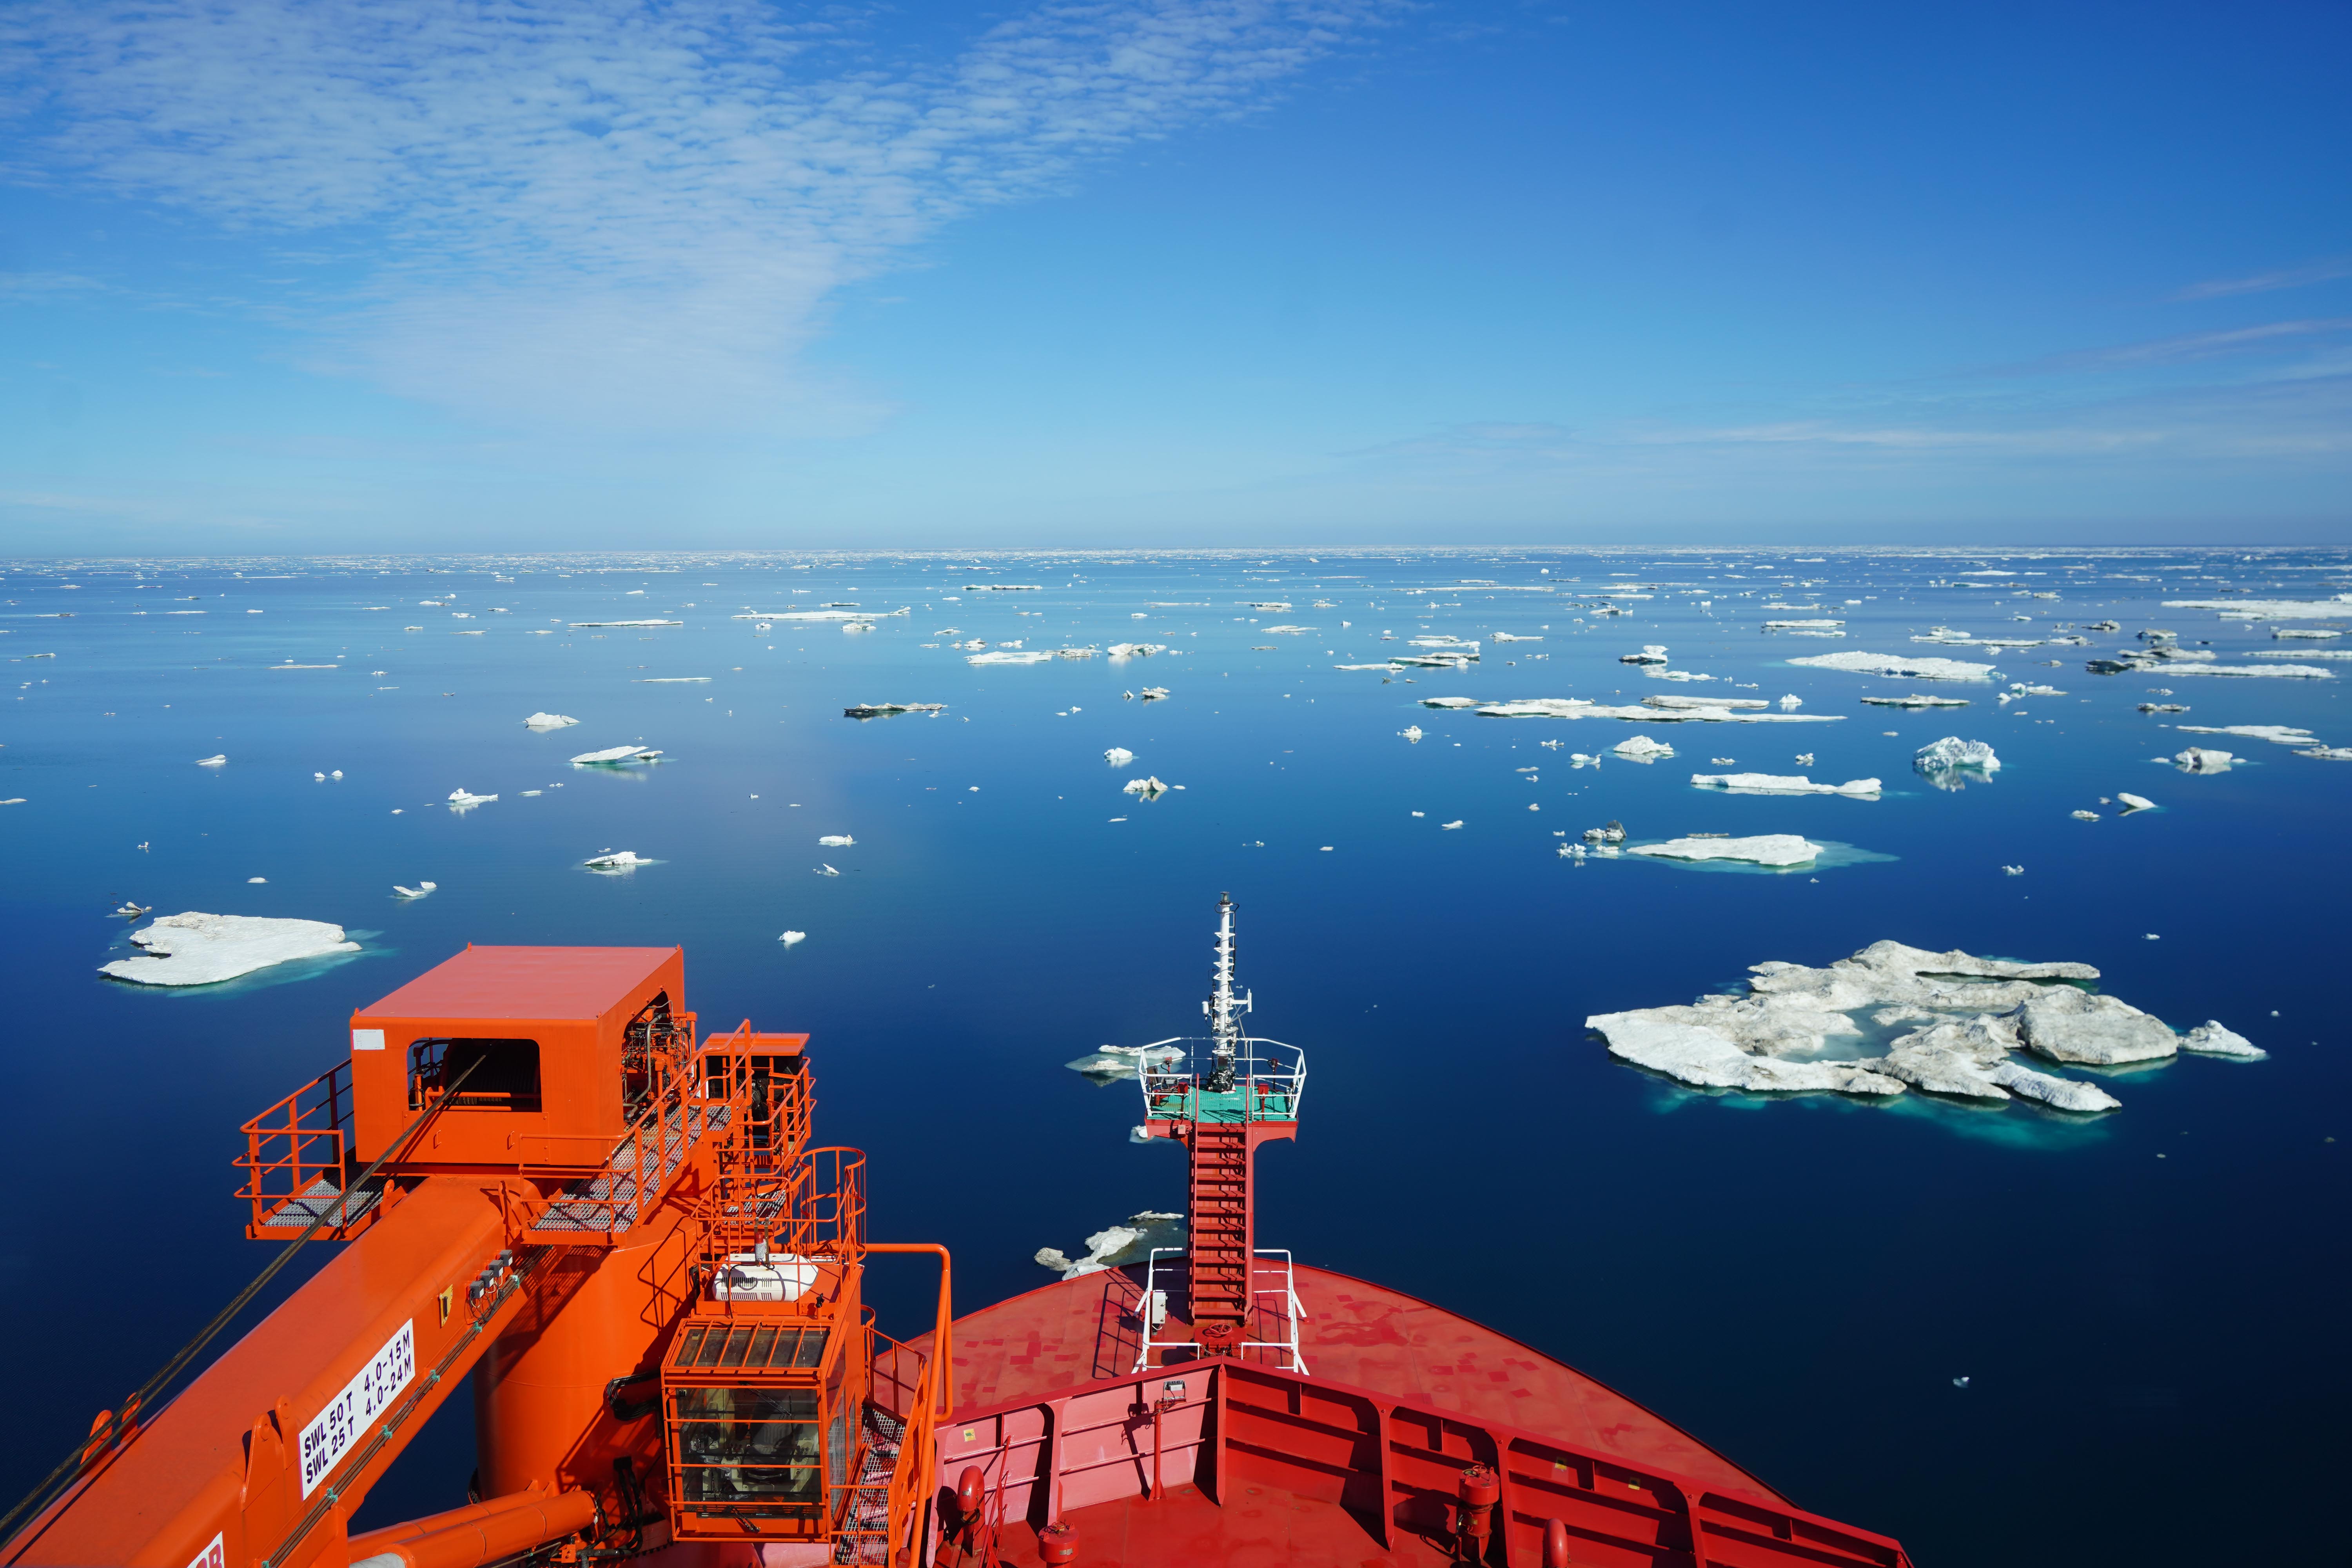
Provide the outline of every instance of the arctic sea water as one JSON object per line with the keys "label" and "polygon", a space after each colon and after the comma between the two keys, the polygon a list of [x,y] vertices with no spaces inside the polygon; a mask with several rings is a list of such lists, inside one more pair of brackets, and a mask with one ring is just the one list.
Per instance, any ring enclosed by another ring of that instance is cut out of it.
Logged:
{"label": "arctic sea water", "polygon": [[[2347,1447],[2344,938],[2352,763],[2177,725],[2289,725],[2352,746],[2343,679],[2088,672],[2153,629],[2236,666],[2352,641],[2273,636],[2352,620],[2230,618],[2166,600],[2324,599],[2352,585],[2341,552],[1626,552],[1139,556],[688,556],[11,563],[0,583],[0,646],[15,684],[0,731],[16,1123],[0,1156],[17,1415],[0,1440],[9,1476],[27,1486],[264,1262],[230,1197],[236,1123],[341,1058],[344,1016],[469,942],[683,944],[701,1017],[813,1032],[823,1138],[869,1151],[877,1234],[950,1244],[965,1308],[1047,1281],[1030,1255],[1181,1198],[1178,1152],[1129,1143],[1136,1095],[1066,1070],[1074,1058],[1196,1029],[1216,895],[1235,895],[1256,1028],[1307,1048],[1312,1089],[1302,1141],[1265,1154],[1260,1239],[1474,1316],[1613,1384],[1811,1509],[1901,1537],[1922,1563],[2261,1561],[2303,1552]],[[1822,964],[1877,940],[2099,966],[2103,987],[2181,1028],[2217,1018],[2271,1052],[2255,1064],[2194,1058],[2098,1078],[2124,1107],[2099,1119],[1905,1095],[1886,1103],[1698,1092],[1611,1060],[1582,1019],[1733,987],[1765,959]],[[180,994],[100,979],[98,964],[130,953],[122,904],[339,922],[363,950]],[[1570,698],[1627,705],[1654,695],[1799,698],[1806,725],[1491,718],[1422,700]],[[1613,818],[1635,843],[1693,833],[1801,834],[1836,852],[1776,875],[1558,853]],[[377,1491],[372,1519],[461,1502],[472,1441],[460,1400]],[[1991,681],[1887,679],[1787,662],[1844,649],[1987,662]],[[1693,788],[1692,773],[1882,778],[1879,798],[1738,796]],[[2000,771],[1937,789],[1910,760],[1943,735],[1992,742]],[[1466,668],[1354,669],[1447,636],[1482,644]],[[626,742],[662,751],[650,765],[575,769],[567,757]],[[2228,772],[2190,773],[2159,760],[2197,743],[2237,753]],[[976,668],[973,653],[1090,647],[1094,657]],[[944,713],[847,720],[858,703],[945,703]],[[1638,732],[1676,752],[1644,766],[1612,752]],[[918,1315],[913,1276],[883,1285],[885,1314]],[[1916,691],[1969,700],[1939,710],[1863,704]],[[1836,620],[1832,637],[1764,630],[1769,619]],[[868,623],[738,618],[834,607]],[[582,863],[625,848],[652,862],[617,875]],[[1936,628],[2033,647],[1930,646]]]}

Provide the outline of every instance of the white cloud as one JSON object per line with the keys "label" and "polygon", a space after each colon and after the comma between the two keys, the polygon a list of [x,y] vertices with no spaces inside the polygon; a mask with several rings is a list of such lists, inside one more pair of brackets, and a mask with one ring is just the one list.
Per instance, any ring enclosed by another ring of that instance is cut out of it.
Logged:
{"label": "white cloud", "polygon": [[2300,287],[2352,276],[2352,257],[2339,257],[2295,268],[2278,269],[2240,278],[2202,281],[2180,290],[2171,297],[2178,301],[2191,301]]}
{"label": "white cloud", "polygon": [[888,268],[960,214],[1063,189],[1087,159],[1265,104],[1279,85],[1378,19],[1393,0],[1133,0],[1047,5],[982,33],[945,66],[891,70],[844,11],[786,25],[767,6],[731,0],[32,0],[0,11],[1,105],[29,125],[0,173],[16,181],[152,200],[342,255],[373,248],[381,260],[358,295],[284,297],[320,338],[321,363],[502,425],[828,433],[875,415],[796,363],[837,289]]}

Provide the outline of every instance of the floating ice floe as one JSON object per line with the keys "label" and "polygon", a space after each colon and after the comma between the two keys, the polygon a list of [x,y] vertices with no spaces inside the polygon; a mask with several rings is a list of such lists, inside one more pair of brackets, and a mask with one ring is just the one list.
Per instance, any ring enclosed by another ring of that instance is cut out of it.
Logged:
{"label": "floating ice floe", "polygon": [[[2027,1069],[2010,1054],[2026,1050],[2053,1062],[2104,1066],[2168,1059],[2185,1047],[2221,1055],[2259,1056],[2255,1047],[2212,1021],[2179,1038],[2160,1021],[2113,997],[2076,989],[2099,974],[2088,964],[2011,963],[1882,942],[1822,969],[1774,962],[1752,966],[1748,996],[1709,995],[1690,1005],[1593,1016],[1586,1025],[1602,1033],[1613,1056],[1699,1086],[1769,1091],[1823,1090],[1885,1096],[1910,1087],[1969,1099],[2032,1098],[2065,1110],[2112,1110],[2118,1103],[2096,1086]],[[1884,1056],[1822,1060],[1832,1038],[1865,1037],[1865,1026],[1853,1016],[1868,1008],[1878,1028],[1911,1023],[1923,1026],[1891,1040]]]}
{"label": "floating ice floe", "polygon": [[587,868],[602,871],[622,871],[654,863],[649,858],[641,857],[630,850],[608,851],[585,859],[582,864]]}
{"label": "floating ice floe", "polygon": [[1638,653],[1620,656],[1619,662],[1642,665],[1663,665],[1668,662],[1668,650],[1664,645],[1644,645]]}
{"label": "floating ice floe", "polygon": [[2007,865],[2002,865],[2000,868],[2006,875],[2018,876],[2024,874],[2024,868],[2021,865],[2016,866]]}
{"label": "floating ice floe", "polygon": [[1172,787],[1154,776],[1149,776],[1144,778],[1129,780],[1122,787],[1123,793],[1134,795],[1145,799],[1154,799]]}
{"label": "floating ice floe", "polygon": [[1864,696],[1859,700],[1864,704],[1915,709],[1969,706],[1969,700],[1924,695],[1914,693],[1900,698]]}
{"label": "floating ice floe", "polygon": [[1762,625],[1765,630],[1811,629],[1814,630],[1842,627],[1845,623],[1840,619],[1788,619],[1784,620],[1769,620]]}
{"label": "floating ice floe", "polygon": [[923,703],[906,704],[887,703],[869,704],[862,703],[845,708],[845,717],[860,720],[912,712],[936,714],[947,711],[947,704]]}
{"label": "floating ice floe", "polygon": [[1632,848],[1631,854],[1689,861],[1734,860],[1776,868],[1812,863],[1819,856],[1822,847],[1796,835],[1767,835],[1740,837],[1684,837]]}
{"label": "floating ice floe", "polygon": [[988,652],[968,656],[967,663],[974,667],[1034,665],[1050,661],[1055,657],[1050,650],[1024,650],[1020,651],[992,650]]}
{"label": "floating ice floe", "polygon": [[452,791],[446,798],[452,807],[462,809],[495,801],[499,798],[496,794],[485,795],[473,794],[461,786]]}
{"label": "floating ice floe", "polygon": [[360,951],[339,925],[311,921],[186,912],[157,919],[149,928],[131,933],[130,941],[145,950],[147,955],[113,961],[100,966],[100,973],[142,984],[184,986],[214,984],[289,961]]}
{"label": "floating ice floe", "polygon": [[2218,1022],[2210,1020],[2191,1029],[2180,1037],[2179,1046],[2182,1050],[2201,1054],[2227,1056],[2247,1059],[2265,1059],[2268,1054]]}
{"label": "floating ice floe", "polygon": [[2256,650],[2252,653],[2252,658],[2282,659],[2290,658],[2336,660],[2352,660],[2352,650],[2304,648],[2290,650]]}
{"label": "floating ice floe", "polygon": [[1801,706],[1801,699],[1793,694],[1785,694],[1779,701],[1780,708],[1786,711],[1792,711]]}
{"label": "floating ice floe", "polygon": [[2273,639],[2295,639],[2327,640],[2341,637],[2344,634],[2341,630],[2318,628],[2273,628],[2272,635]]}
{"label": "floating ice floe", "polygon": [[1423,737],[1423,732],[1418,725],[1414,725],[1398,732],[1401,737],[1406,739],[1412,743],[1418,743]]}
{"label": "floating ice floe", "polygon": [[1857,798],[1874,798],[1881,794],[1881,781],[1875,778],[1853,780],[1841,784],[1815,784],[1807,777],[1743,773],[1724,774],[1693,774],[1691,781],[1694,785],[1717,788],[1737,794],[1765,795],[1833,795]]}
{"label": "floating ice floe", "polygon": [[2318,666],[2293,664],[2253,666],[2223,665],[2186,658],[2165,660],[2128,656],[2120,658],[2089,659],[2084,668],[2095,674],[2117,674],[2162,670],[2166,677],[2198,676],[2327,679],[2336,678],[2333,671]]}
{"label": "floating ice floe", "polygon": [[2137,710],[2145,713],[2164,712],[2185,712],[2190,710],[2188,705],[2166,703],[2151,703],[2144,702],[2137,705]]}
{"label": "floating ice floe", "polygon": [[2127,792],[2119,792],[2115,798],[2126,808],[2126,813],[2154,809],[2156,803],[2145,797]]}
{"label": "floating ice floe", "polygon": [[1165,688],[1148,688],[1141,689],[1138,695],[1140,700],[1149,701],[1165,700],[1171,695],[1170,689]]}
{"label": "floating ice floe", "polygon": [[615,764],[656,759],[663,754],[659,750],[630,745],[624,745],[572,756],[570,760],[572,763],[583,765]]}
{"label": "floating ice floe", "polygon": [[1989,680],[1997,673],[1994,666],[1945,658],[1878,655],[1855,650],[1831,654],[1793,658],[1786,661],[1789,665],[1834,669],[1847,672],[1921,679]]}
{"label": "floating ice floe", "polygon": [[817,841],[821,847],[854,847],[856,841],[854,837],[846,835],[828,835],[820,837]]}
{"label": "floating ice floe", "polygon": [[1132,1215],[1125,1223],[1108,1226],[1087,1237],[1087,1256],[1074,1261],[1057,1248],[1041,1247],[1034,1255],[1035,1262],[1071,1279],[1145,1260],[1155,1247],[1181,1247],[1186,1232],[1182,1215],[1146,1211]]}
{"label": "floating ice floe", "polygon": [[735,620],[772,621],[789,621],[809,623],[851,623],[910,616],[911,605],[890,611],[870,611],[859,609],[821,609],[778,612],[746,612],[730,616]]}
{"label": "floating ice floe", "polygon": [[605,621],[584,621],[569,624],[574,629],[599,628],[625,628],[682,626],[684,623],[678,620],[651,619],[631,619]]}
{"label": "floating ice floe", "polygon": [[1118,643],[1110,646],[1106,651],[1108,657],[1115,658],[1126,658],[1137,657],[1151,657],[1169,650],[1166,645],[1141,643]]}
{"label": "floating ice floe", "polygon": [[819,867],[813,868],[814,874],[828,877],[836,877],[842,874],[828,863],[821,863]]}
{"label": "floating ice floe", "polygon": [[1811,723],[1843,721],[1842,716],[1759,712],[1769,705],[1756,700],[1658,695],[1644,698],[1639,705],[1601,704],[1580,699],[1538,699],[1485,703],[1458,699],[1423,700],[1426,705],[1454,708],[1471,706],[1483,717],[1573,719],[1607,718],[1645,722]]}
{"label": "floating ice floe", "polygon": [[137,918],[151,912],[152,907],[137,905],[134,901],[127,901],[111,913],[115,916],[126,918]]}
{"label": "floating ice floe", "polygon": [[2234,753],[2226,751],[2191,746],[2175,753],[2173,760],[2182,771],[2193,773],[2217,773],[2226,771],[2236,759]]}
{"label": "floating ice floe", "polygon": [[1620,756],[1632,760],[1647,762],[1670,757],[1675,754],[1673,747],[1646,735],[1637,734],[1619,742],[1612,750]]}
{"label": "floating ice floe", "polygon": [[779,940],[782,944],[788,946],[795,945],[805,940],[807,934],[803,931],[788,930],[781,933]]}
{"label": "floating ice floe", "polygon": [[395,884],[393,890],[396,896],[404,900],[415,900],[426,897],[436,889],[437,883],[428,880],[421,880],[416,887],[411,888]]}
{"label": "floating ice floe", "polygon": [[2227,619],[2320,619],[2352,618],[2352,593],[2317,601],[2241,599],[2163,601],[2164,607],[2210,610],[2221,613]]}
{"label": "floating ice floe", "polygon": [[1106,1045],[1097,1051],[1065,1064],[1069,1069],[1103,1081],[1137,1079],[1140,1066],[1165,1068],[1184,1060],[1185,1051],[1181,1046],[1120,1047]]}
{"label": "floating ice floe", "polygon": [[1963,768],[1987,773],[1998,771],[2001,764],[1990,743],[1948,736],[1919,748],[1915,757],[1915,767],[1925,773]]}
{"label": "floating ice floe", "polygon": [[197,760],[195,765],[204,766],[218,766],[225,765],[228,759],[225,753]]}
{"label": "floating ice floe", "polygon": [[2075,820],[2087,821],[2095,821],[2100,819],[2098,813],[2077,808],[2069,815]]}
{"label": "floating ice floe", "polygon": [[1517,635],[1505,632],[1494,632],[1490,638],[1497,643],[1536,641],[1545,640],[1541,635],[1528,636]]}
{"label": "floating ice floe", "polygon": [[2182,724],[2174,727],[2180,732],[2190,733],[2219,734],[2266,741],[2275,744],[2298,747],[2310,747],[2320,743],[2309,730],[2273,725],[2193,726]]}
{"label": "floating ice floe", "polygon": [[2297,755],[2308,758],[2326,760],[2352,761],[2352,748],[2319,745],[2297,752]]}
{"label": "floating ice floe", "polygon": [[550,712],[539,711],[528,716],[523,721],[527,727],[539,731],[550,731],[575,725],[580,721],[575,718]]}

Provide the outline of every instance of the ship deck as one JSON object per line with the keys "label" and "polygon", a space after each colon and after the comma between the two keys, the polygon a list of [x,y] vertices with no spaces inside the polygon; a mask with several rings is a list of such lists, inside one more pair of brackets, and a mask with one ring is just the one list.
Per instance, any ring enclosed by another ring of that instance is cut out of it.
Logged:
{"label": "ship deck", "polygon": [[[993,1560],[1014,1568],[1039,1563],[1037,1528],[1055,1519],[1075,1527],[1087,1568],[1334,1563],[1352,1568],[1413,1568],[1464,1561],[1452,1503],[1463,1468],[1483,1462],[1501,1472],[1504,1493],[1486,1563],[1540,1563],[1544,1531],[1557,1521],[1569,1531],[1573,1563],[1633,1568],[1761,1568],[1780,1563],[1906,1568],[1895,1542],[1801,1512],[1748,1471],[1603,1384],[1518,1342],[1405,1293],[1324,1269],[1297,1268],[1304,1377],[1280,1351],[1192,1361],[1182,1346],[1139,1374],[1140,1270],[1113,1270],[1055,1283],[971,1313],[956,1323],[956,1411],[941,1429],[940,1484],[951,1490],[967,1466],[981,1468],[992,1492],[977,1523],[948,1508],[935,1561],[948,1568]],[[1185,1334],[1173,1319],[1156,1341]]]}

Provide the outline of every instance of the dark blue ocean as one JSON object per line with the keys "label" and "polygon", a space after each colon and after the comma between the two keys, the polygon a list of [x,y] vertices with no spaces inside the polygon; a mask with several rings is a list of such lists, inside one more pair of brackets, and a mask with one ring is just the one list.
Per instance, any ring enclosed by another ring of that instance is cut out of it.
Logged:
{"label": "dark blue ocean", "polygon": [[[10,563],[0,581],[0,785],[14,1131],[0,1147],[0,1269],[16,1400],[0,1449],[8,1486],[28,1487],[268,1260],[232,1198],[238,1123],[341,1058],[345,1016],[467,943],[684,944],[690,1003],[707,1023],[813,1032],[821,1138],[869,1152],[877,1236],[949,1244],[964,1309],[1048,1281],[1032,1258],[1142,1209],[1182,1207],[1178,1151],[1128,1142],[1137,1100],[1064,1068],[1098,1047],[1196,1032],[1217,895],[1234,895],[1256,1030],[1305,1047],[1310,1074],[1301,1140],[1263,1156],[1260,1243],[1438,1300],[1612,1383],[1813,1510],[1898,1536],[1926,1565],[2304,1562],[2352,1451],[2345,952],[2352,763],[2166,725],[2286,725],[2352,747],[2351,661],[2325,679],[2088,674],[2084,664],[2161,628],[2232,665],[2352,643],[2272,635],[2352,621],[2230,619],[2166,599],[2325,598],[2352,586],[2340,552],[1626,552],[491,558]],[[1610,1059],[1586,1016],[1693,1000],[1770,959],[1822,964],[1879,940],[2100,967],[2104,988],[2180,1027],[2217,1018],[2271,1052],[2261,1063],[2194,1058],[2101,1079],[2124,1109],[2097,1119],[1903,1096],[1890,1103],[1695,1092]],[[337,921],[364,950],[178,994],[104,980],[97,966],[130,952],[122,904]],[[1421,706],[1426,697],[1639,699],[1656,694],[1800,700],[1822,724],[1709,725],[1492,718]],[[1638,842],[1692,832],[1795,833],[1854,850],[1782,875],[1559,856],[1558,847],[1613,818]],[[459,1400],[376,1492],[367,1523],[458,1504],[472,1464],[469,1404]],[[1880,799],[1726,797],[1687,779],[1730,770],[1885,780]],[[1992,663],[1990,682],[1893,679],[1784,662],[1847,650]],[[1930,787],[1910,758],[1941,735],[1991,742],[2004,766],[1958,791]],[[1036,649],[1150,641],[1167,653],[973,668],[970,641]],[[1449,635],[1483,644],[1468,669],[1345,670]],[[1939,626],[1985,637],[2057,637],[2112,618],[2088,643],[1999,650],[1913,642]],[[1638,732],[1672,743],[1673,760],[1570,766]],[[883,1280],[884,1327],[919,1330],[924,1283]],[[736,616],[831,606],[877,614],[869,630]],[[564,762],[622,742],[661,749],[659,763],[612,772]],[[2194,742],[2238,753],[2229,772],[2189,775],[2159,760]],[[1619,660],[1646,643],[1708,682],[1670,683]],[[848,704],[946,703],[945,714],[851,721]],[[1923,713],[1860,703],[1916,690],[1970,703]],[[1839,619],[1839,638],[1763,631],[1771,618]],[[580,862],[624,847],[655,863],[609,877]],[[1120,786],[1147,774],[1184,788],[1143,800]],[[1998,701],[2011,680],[2061,692]],[[536,710],[582,721],[535,733]]]}

